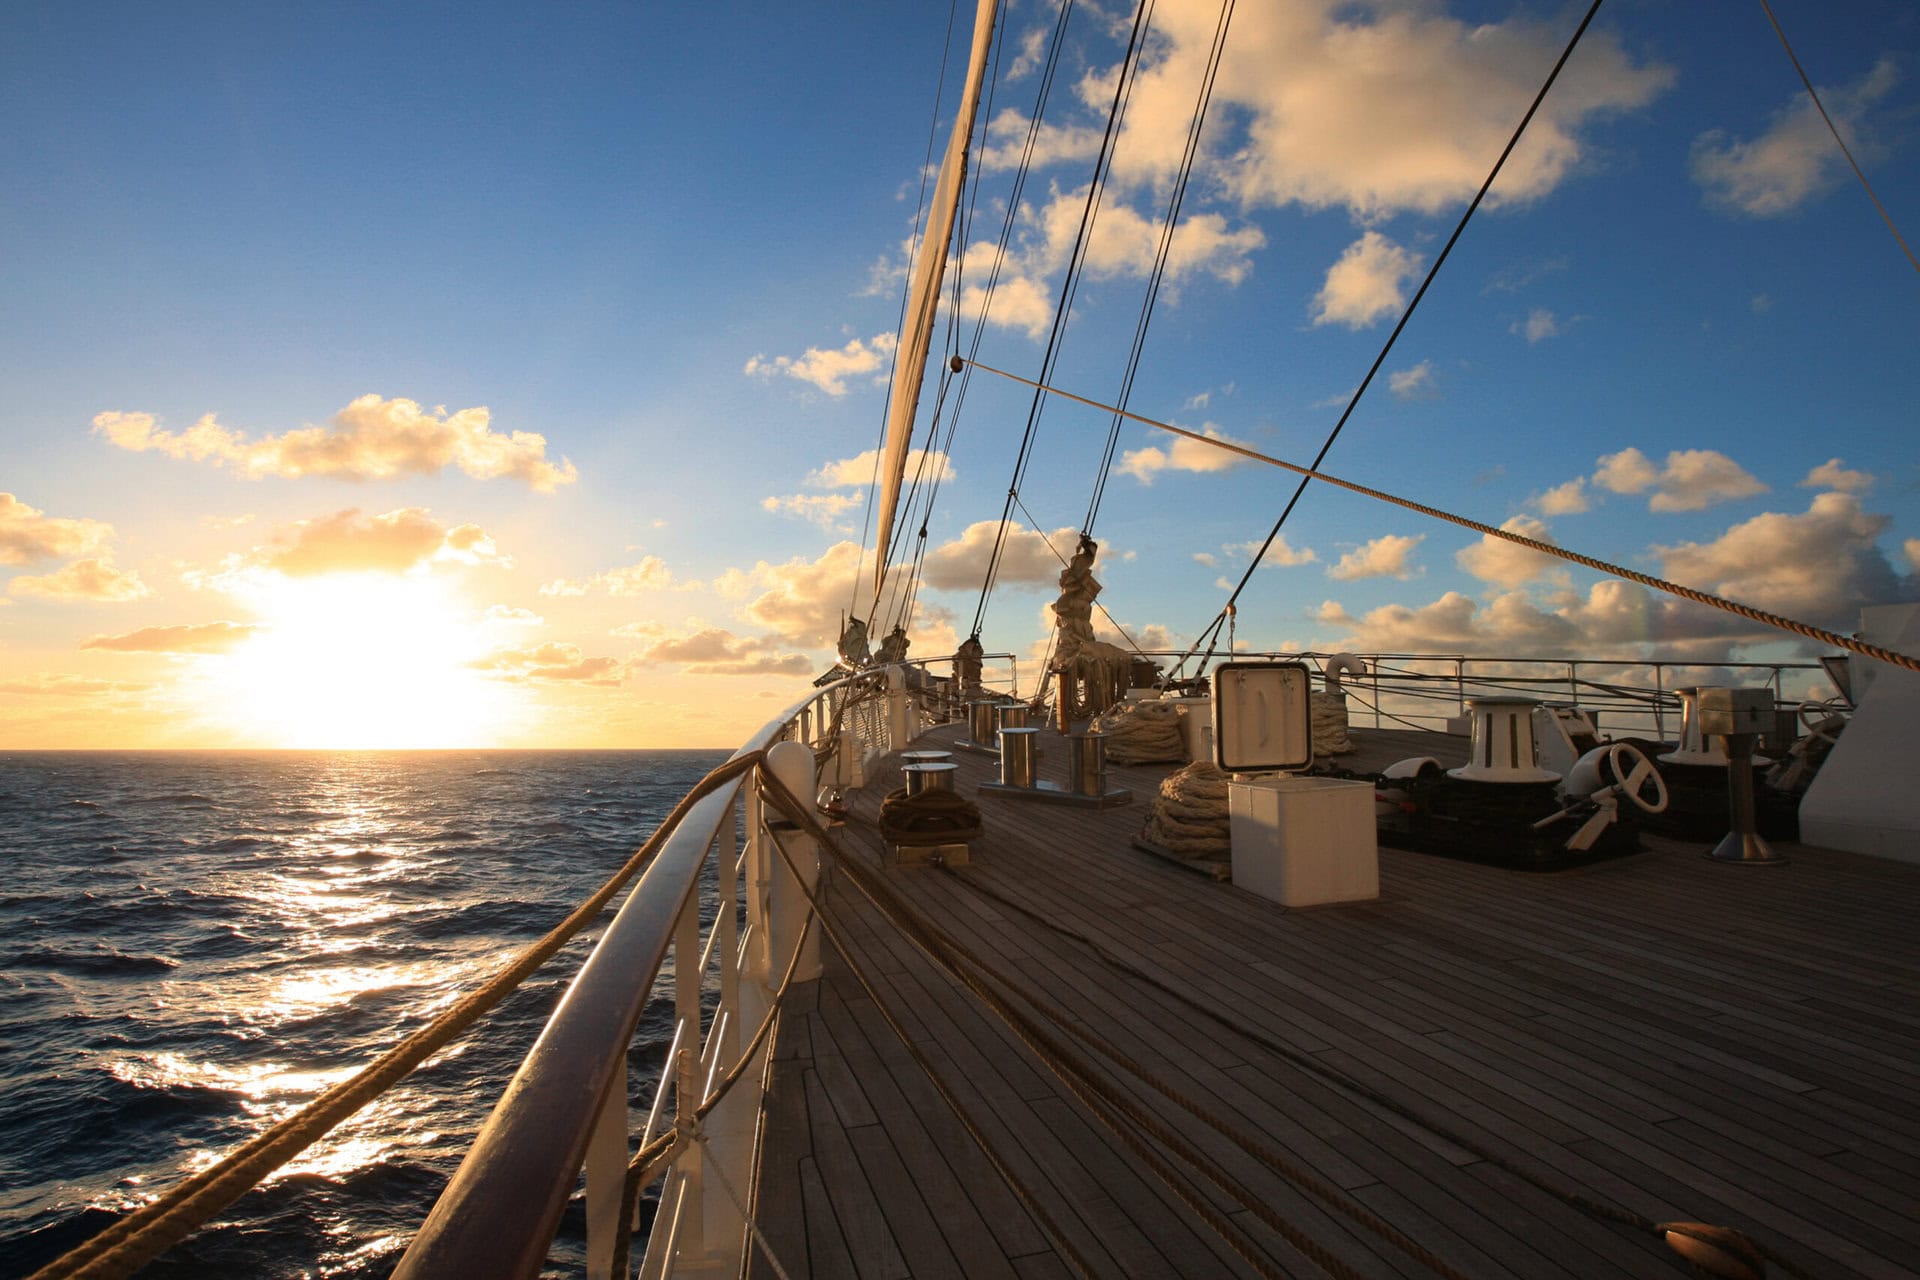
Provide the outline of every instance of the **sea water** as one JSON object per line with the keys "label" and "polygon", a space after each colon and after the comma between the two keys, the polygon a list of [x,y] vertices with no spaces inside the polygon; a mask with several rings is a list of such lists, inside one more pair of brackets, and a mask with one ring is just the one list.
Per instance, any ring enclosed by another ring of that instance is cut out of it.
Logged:
{"label": "sea water", "polygon": [[[555,924],[621,864],[694,782],[725,757],[719,752],[30,752],[0,751],[0,1277],[26,1274],[296,1109],[431,1019]],[[476,1133],[610,911],[478,1027],[142,1273],[157,1277],[386,1275]],[[631,1055],[634,1095],[646,1097],[670,1032],[670,1010],[655,1007]],[[584,1231],[576,1194],[554,1249],[557,1264],[579,1259]]]}

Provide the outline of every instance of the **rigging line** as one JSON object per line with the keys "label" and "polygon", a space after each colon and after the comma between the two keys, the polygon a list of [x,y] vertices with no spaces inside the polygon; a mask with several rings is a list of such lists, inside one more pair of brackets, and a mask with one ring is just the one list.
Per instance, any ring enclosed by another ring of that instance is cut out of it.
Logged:
{"label": "rigging line", "polygon": [[1828,112],[1775,15],[1768,0],[1760,0],[1760,4],[1814,104],[1859,181],[1898,244],[1916,270],[1920,272],[1920,260],[1901,234],[1890,215],[1871,186]]}
{"label": "rigging line", "polygon": [[1105,412],[1119,413],[1134,421],[1256,461],[1437,519],[1544,554],[1780,629],[1873,658],[1910,671],[1920,672],[1920,659],[1630,569],[1574,551],[1378,490],[1308,467],[1286,461],[1222,439],[1211,437],[1055,387],[1044,387],[1020,375],[976,362],[977,368]]}
{"label": "rigging line", "polygon": [[[919,240],[927,208],[927,184],[937,140],[941,101],[944,91],[944,81],[952,48],[953,33],[959,0],[951,0],[942,57],[930,119],[927,149],[923,164],[913,233],[910,239],[908,260],[911,264],[911,246]],[[874,462],[870,478],[862,527],[860,548],[863,555],[867,548],[867,538],[871,532],[888,416],[888,406],[883,404],[881,410],[881,427],[874,454]],[[912,284],[910,268],[903,282],[895,332],[903,332]],[[860,578],[858,556],[848,602],[848,613],[857,612]],[[896,345],[889,371],[890,379],[898,364],[899,352]]]}
{"label": "rigging line", "polygon": [[[876,548],[876,553],[883,553],[886,557],[878,567],[884,570],[889,569],[912,521],[907,519],[897,524],[886,548]],[[904,499],[905,510],[911,514],[917,502],[917,494],[928,463],[928,452],[923,446],[919,463]],[[949,388],[952,384],[951,365],[942,371],[931,418],[937,424]],[[877,573],[873,600],[867,613],[869,628],[880,609],[880,603],[886,587],[887,572]],[[924,529],[925,515],[920,525]]]}
{"label": "rigging line", "polygon": [[[1314,469],[1320,465],[1352,415],[1472,218],[1497,178],[1598,11],[1603,0],[1594,0],[1529,106],[1487,176],[1407,306],[1313,461]],[[1228,605],[1235,604],[1306,489],[1308,477],[1299,484],[1227,600]],[[1216,637],[1225,609],[1210,630]]]}
{"label": "rigging line", "polygon": [[[1019,501],[1020,510],[1033,525],[1043,542],[1061,563],[1064,568],[1070,565],[1069,559],[1061,553],[1050,537],[1045,533],[1042,525],[1025,506],[1023,501]],[[1100,601],[1096,598],[1093,604],[1137,655],[1145,657],[1145,651],[1117,621]]]}
{"label": "rigging line", "polygon": [[[1139,0],[1115,90],[1068,263],[1062,279],[1061,299],[1056,307],[1040,369],[1043,381],[1051,376],[1078,283],[1117,134],[1122,104],[1137,69],[1143,24],[1151,0]],[[981,629],[1008,531],[1013,504],[1029,462],[1045,397],[1038,393],[1032,399],[1001,519],[982,584],[973,630],[976,634]]]}
{"label": "rigging line", "polygon": [[[1185,150],[1170,199],[1132,343],[1118,403],[1128,405],[1170,253],[1173,238],[1197,156],[1207,114],[1215,86],[1234,7],[1234,0],[1224,0],[1186,141]],[[1091,538],[1119,442],[1122,420],[1116,416],[1111,424],[1082,531]]]}

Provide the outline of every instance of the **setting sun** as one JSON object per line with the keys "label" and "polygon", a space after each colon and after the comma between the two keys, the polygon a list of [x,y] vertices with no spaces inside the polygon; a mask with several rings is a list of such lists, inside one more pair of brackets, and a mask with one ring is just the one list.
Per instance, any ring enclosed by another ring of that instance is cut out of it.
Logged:
{"label": "setting sun", "polygon": [[356,573],[292,579],[264,578],[248,594],[261,623],[254,634],[208,670],[215,715],[229,725],[236,739],[261,745],[324,748],[415,748],[492,745],[525,714],[516,691],[470,666],[489,648],[486,630],[442,583],[423,576]]}

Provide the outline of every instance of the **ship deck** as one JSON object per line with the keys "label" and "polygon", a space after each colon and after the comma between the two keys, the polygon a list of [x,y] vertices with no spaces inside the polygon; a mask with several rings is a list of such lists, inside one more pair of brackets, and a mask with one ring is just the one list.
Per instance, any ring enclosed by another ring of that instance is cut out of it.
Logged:
{"label": "ship deck", "polygon": [[[1501,1166],[1522,1167],[1568,1191],[1648,1218],[1704,1221],[1747,1231],[1811,1276],[1920,1275],[1920,866],[1784,844],[1786,867],[1712,864],[1697,847],[1647,837],[1645,852],[1572,871],[1528,874],[1381,847],[1379,900],[1295,911],[1131,847],[1165,767],[1110,769],[1134,803],[1095,811],[982,795],[986,832],[964,868],[885,866],[874,819],[883,785],[855,795],[845,843],[925,914],[1237,1130],[1337,1188],[1465,1276],[1590,1277],[1686,1274],[1663,1244],[1539,1189]],[[756,1207],[771,1253],[792,1276],[1049,1277],[1074,1271],[882,1016],[878,996],[1072,1251],[1101,1276],[1260,1275],[1095,1118],[999,1019],[914,947],[844,875],[831,879],[826,901],[847,956],[824,946],[825,977],[793,989],[776,1040]],[[1355,1272],[1372,1278],[1434,1274],[1129,1076],[1108,1073],[1129,1096]],[[1268,1268],[1305,1276],[1322,1272],[1239,1202],[1196,1179],[1197,1194],[1266,1250]],[[1464,757],[1464,739],[1356,729],[1360,768],[1412,754]],[[961,791],[994,776],[992,759],[957,753]],[[1374,1100],[1381,1097],[1500,1158],[1489,1161]],[[940,746],[961,735],[953,725],[916,744]],[[776,1274],[756,1249],[751,1274]],[[1056,741],[1040,771],[1065,759]]]}

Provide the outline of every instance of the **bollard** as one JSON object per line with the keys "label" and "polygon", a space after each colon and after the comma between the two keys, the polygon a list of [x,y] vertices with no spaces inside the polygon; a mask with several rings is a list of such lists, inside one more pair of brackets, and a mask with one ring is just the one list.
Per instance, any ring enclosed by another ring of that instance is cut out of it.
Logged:
{"label": "bollard", "polygon": [[1104,735],[1089,732],[1068,735],[1068,772],[1070,789],[1080,795],[1097,797],[1106,795],[1104,748]]}
{"label": "bollard", "polygon": [[[1035,786],[1035,758],[1036,740],[1040,730],[1036,728],[1003,725],[1000,731],[1001,751],[1001,784],[1010,787],[1031,788]],[[1021,706],[1020,710],[1024,718],[1025,708]]]}

